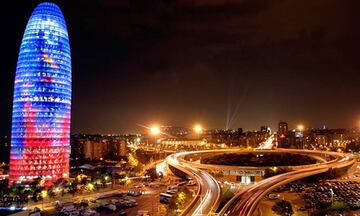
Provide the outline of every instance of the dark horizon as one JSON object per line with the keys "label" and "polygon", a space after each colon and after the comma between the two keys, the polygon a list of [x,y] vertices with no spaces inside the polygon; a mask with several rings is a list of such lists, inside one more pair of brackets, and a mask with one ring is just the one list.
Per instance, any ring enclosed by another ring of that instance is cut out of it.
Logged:
{"label": "dark horizon", "polygon": [[[71,46],[73,71],[72,131],[76,133],[119,133],[144,131],[137,124],[150,125],[156,123],[160,125],[168,124],[189,127],[198,122],[206,128],[242,128],[249,130],[259,129],[261,125],[268,125],[274,130],[280,120],[288,121],[290,128],[300,123],[308,127],[350,128],[360,124],[360,101],[356,97],[360,89],[359,63],[358,59],[360,30],[357,26],[359,2],[355,0],[344,1],[338,0],[301,1],[281,0],[246,0],[242,1],[230,0],[192,0],[116,1],[110,0],[89,2],[84,0],[74,1],[52,1],[60,6],[67,22]],[[3,33],[0,37],[3,42],[0,69],[2,73],[0,97],[0,134],[10,134],[13,86],[20,43],[28,20],[33,10],[41,1],[16,0],[7,2],[0,15],[3,21]]]}

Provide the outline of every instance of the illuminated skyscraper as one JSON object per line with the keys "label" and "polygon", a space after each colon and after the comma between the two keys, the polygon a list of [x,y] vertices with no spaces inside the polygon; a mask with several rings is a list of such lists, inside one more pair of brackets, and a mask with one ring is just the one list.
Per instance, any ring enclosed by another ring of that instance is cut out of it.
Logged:
{"label": "illuminated skyscraper", "polygon": [[18,181],[25,182],[41,177],[45,179],[48,183],[69,175],[70,133],[71,101],[71,62],[70,49],[66,24],[60,8],[56,4],[46,2],[38,5],[33,12],[29,20],[24,33],[20,49],[17,65],[14,92],[12,124],[11,151],[9,180],[11,184]]}
{"label": "illuminated skyscraper", "polygon": [[278,147],[285,147],[283,148],[289,147],[288,136],[288,126],[287,122],[280,121],[278,125],[277,142]]}

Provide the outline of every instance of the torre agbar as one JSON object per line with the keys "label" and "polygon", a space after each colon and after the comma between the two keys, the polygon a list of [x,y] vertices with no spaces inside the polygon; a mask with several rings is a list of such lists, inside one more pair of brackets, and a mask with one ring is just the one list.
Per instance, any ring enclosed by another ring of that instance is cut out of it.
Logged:
{"label": "torre agbar", "polygon": [[9,183],[20,182],[30,182],[40,178],[44,179],[46,184],[50,184],[60,178],[67,178],[69,174],[70,134],[71,99],[71,62],[70,49],[66,24],[60,8],[56,4],[44,2],[38,5],[33,12],[27,24],[20,48],[17,65],[14,90],[10,166]]}

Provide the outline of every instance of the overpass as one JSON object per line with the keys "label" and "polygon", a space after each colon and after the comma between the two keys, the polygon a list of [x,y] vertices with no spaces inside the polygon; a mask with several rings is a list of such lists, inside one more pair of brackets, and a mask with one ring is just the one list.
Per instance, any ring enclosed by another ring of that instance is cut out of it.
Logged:
{"label": "overpass", "polygon": [[219,185],[215,179],[210,175],[206,172],[199,169],[193,168],[184,161],[180,162],[177,157],[182,157],[187,154],[194,153],[192,152],[184,152],[182,153],[178,153],[171,155],[166,158],[166,162],[171,170],[177,175],[181,177],[186,178],[190,177],[197,182],[198,189],[193,200],[181,214],[182,215],[195,215],[193,216],[209,215],[213,214],[217,209],[220,203],[221,199],[221,190]]}
{"label": "overpass", "polygon": [[[239,170],[250,170],[259,169],[259,167],[242,167],[217,165],[201,164],[187,161],[183,158],[190,156],[230,153],[286,153],[302,154],[321,159],[322,163],[302,166],[297,166],[291,167],[294,171],[289,172],[268,178],[248,187],[237,194],[229,201],[218,215],[228,215],[251,216],[261,198],[276,188],[293,181],[313,175],[326,172],[333,168],[340,168],[350,166],[355,163],[355,159],[349,155],[333,152],[288,149],[266,150],[255,150],[255,151],[235,149],[222,149],[220,150],[208,150],[177,153],[167,157],[166,162],[173,171],[179,171],[184,175],[181,177],[189,176],[197,182],[198,190],[194,199],[181,215],[206,215],[213,214],[219,206],[221,190],[216,180],[210,175],[201,169],[222,170],[226,169]],[[329,155],[334,159],[327,161],[326,159]],[[179,172],[176,174],[182,176]]]}
{"label": "overpass", "polygon": [[301,150],[310,154],[314,153],[325,154],[329,154],[335,157],[335,159],[324,163],[311,166],[289,172],[271,177],[263,180],[256,184],[250,186],[241,191],[232,198],[224,207],[220,212],[219,215],[234,216],[252,216],[260,200],[267,194],[277,188],[288,183],[307,177],[318,174],[327,172],[332,169],[348,167],[352,165],[356,162],[355,158],[346,154],[344,154],[333,152],[325,152],[317,151]]}
{"label": "overpass", "polygon": [[[264,150],[257,150],[231,149],[222,149],[218,150],[207,150],[192,152],[188,152],[179,156],[178,155],[178,160],[182,162],[186,162],[187,164],[192,166],[193,168],[197,168],[205,170],[210,170],[233,171],[245,171],[264,170],[272,166],[260,166],[256,167],[252,166],[236,166],[226,165],[206,164],[202,164],[199,162],[195,162],[189,161],[189,157],[194,157],[197,159],[222,154],[230,153],[243,154],[247,154],[251,153],[256,154],[260,154],[283,153],[287,153],[305,155],[315,159],[321,163],[325,163],[327,161],[326,156],[330,154],[324,154],[324,152],[312,152],[310,155],[309,152],[304,152],[303,150],[291,149]],[[304,169],[302,168],[311,167],[317,164],[312,164],[310,165],[286,166],[276,166],[279,168],[287,168],[293,170]]]}

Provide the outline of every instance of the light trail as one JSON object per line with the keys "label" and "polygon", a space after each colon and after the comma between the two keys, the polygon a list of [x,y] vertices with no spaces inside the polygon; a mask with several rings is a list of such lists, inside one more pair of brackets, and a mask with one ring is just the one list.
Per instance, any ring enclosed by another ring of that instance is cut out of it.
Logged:
{"label": "light trail", "polygon": [[274,135],[271,135],[268,139],[258,145],[260,146],[255,149],[259,150],[268,150],[273,149]]}
{"label": "light trail", "polygon": [[183,158],[186,155],[196,153],[194,152],[181,152],[183,153],[178,153],[171,155],[166,158],[166,162],[171,166],[185,173],[194,179],[197,183],[198,187],[198,191],[194,199],[187,208],[183,211],[182,215],[195,215],[193,216],[207,215],[211,214],[215,212],[220,202],[221,189],[216,180],[210,175],[206,172],[196,168],[192,167],[183,160],[179,161],[179,158]]}
{"label": "light trail", "polygon": [[164,176],[168,175],[166,173],[166,165],[167,167],[166,161],[162,161],[161,163],[156,165],[156,171],[158,174],[162,174]]}
{"label": "light trail", "polygon": [[340,168],[350,166],[355,163],[356,159],[347,155],[334,152],[309,151],[307,150],[293,150],[296,152],[302,152],[310,154],[327,154],[336,157],[334,160],[301,169],[274,176],[261,181],[257,184],[252,185],[235,195],[224,207],[220,212],[219,215],[234,216],[251,216],[254,212],[258,203],[266,194],[279,187],[288,183],[310,176],[326,172],[334,168]]}
{"label": "light trail", "polygon": [[[323,163],[303,166],[294,166],[295,170],[290,172],[278,175],[261,181],[244,189],[244,190],[234,196],[225,206],[218,215],[245,216],[251,216],[261,198],[274,189],[293,181],[309,176],[321,173],[327,172],[329,169],[348,166],[352,165],[356,161],[353,157],[348,155],[335,152],[329,152],[309,150],[281,149],[275,150],[264,150],[264,152],[282,152],[308,155],[315,158],[322,157],[326,158],[329,154],[330,155],[336,158],[330,161],[323,160]],[[218,153],[241,152],[259,152],[259,150],[254,151],[235,149],[223,149],[221,150],[208,150],[178,153],[168,156],[167,163],[186,173],[194,178],[198,182],[199,191],[192,203],[188,207],[186,211],[181,215],[196,215],[196,216],[213,214],[216,210],[217,206],[214,206],[214,201],[219,202],[219,192],[217,192],[219,186],[216,180],[210,175],[200,169],[204,168],[204,169],[208,168],[209,164],[195,164],[185,160],[184,157],[194,154],[198,155],[202,153]],[[218,169],[223,170],[228,168],[228,166],[216,165],[210,165],[212,169]],[[239,167],[233,166],[233,168],[240,168],[252,169],[255,167]],[[267,143],[271,143],[270,138]],[[268,147],[270,145],[263,145]]]}

